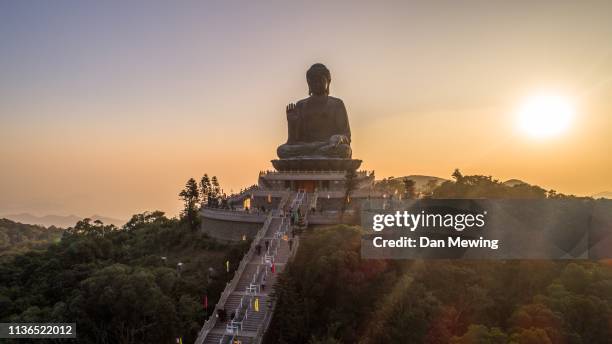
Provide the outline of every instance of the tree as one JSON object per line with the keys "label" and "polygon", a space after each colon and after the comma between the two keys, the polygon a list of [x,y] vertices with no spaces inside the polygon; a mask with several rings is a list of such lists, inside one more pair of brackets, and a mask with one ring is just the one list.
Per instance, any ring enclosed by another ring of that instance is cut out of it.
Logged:
{"label": "tree", "polygon": [[454,178],[457,183],[461,183],[463,180],[463,176],[459,169],[457,168],[456,168],[452,174],[453,180]]}
{"label": "tree", "polygon": [[438,185],[438,181],[435,179],[430,179],[426,184],[424,188],[424,192],[427,196],[431,196]]}
{"label": "tree", "polygon": [[[263,343],[308,343],[312,341],[334,338],[343,343],[360,343],[360,330],[365,328],[363,321],[369,318],[380,298],[384,296],[394,279],[394,273],[390,268],[394,263],[381,260],[368,260],[360,258],[361,231],[356,227],[338,226],[323,229],[309,233],[308,238],[300,241],[300,247],[295,258],[287,269],[279,278],[279,283],[275,288],[277,303],[271,324]],[[378,324],[374,319],[371,323]]]}
{"label": "tree", "polygon": [[403,177],[396,178],[392,176],[375,182],[374,189],[384,194],[390,195],[394,195],[401,190],[404,190]]}
{"label": "tree", "polygon": [[220,193],[220,185],[216,176],[213,176],[211,181],[212,185],[212,192],[214,197],[217,197]]}
{"label": "tree", "polygon": [[123,229],[128,230],[133,230],[144,227],[148,224],[163,224],[168,222],[169,220],[165,215],[165,213],[161,211],[155,211],[151,212],[147,211],[143,213],[133,215],[131,219],[123,226]]}
{"label": "tree", "polygon": [[82,235],[99,237],[103,237],[109,233],[118,229],[113,225],[105,225],[101,220],[96,220],[92,222],[90,218],[86,218],[78,221],[74,227],[71,227],[66,230],[65,234],[70,235]]}
{"label": "tree", "polygon": [[406,199],[415,199],[416,197],[416,184],[414,180],[406,178],[403,179],[404,189],[404,195]]}
{"label": "tree", "polygon": [[562,326],[563,322],[559,316],[560,314],[554,312],[544,304],[538,303],[534,303],[521,306],[515,311],[510,319],[514,332],[519,334],[519,337],[523,331],[537,328],[545,331],[547,336],[552,342],[557,343],[563,342],[563,339],[559,330]]}
{"label": "tree", "polygon": [[[5,259],[0,253],[0,322],[51,322],[64,323],[79,319],[79,344],[106,343],[174,343],[176,337],[181,336],[185,343],[194,343],[206,315],[200,300],[205,293],[211,305],[215,305],[233,273],[215,275],[213,280],[208,280],[207,268],[220,266],[228,259],[235,268],[249,246],[249,242],[229,244],[219,242],[198,231],[191,231],[186,222],[175,218],[168,219],[160,210],[134,215],[122,230],[86,219],[65,232],[60,241]],[[0,219],[0,235],[6,231],[10,234],[0,238],[13,237],[9,221]],[[18,232],[28,236],[30,231],[40,229],[36,226],[16,224]],[[175,267],[177,262],[184,262],[185,266],[179,279]]]}
{"label": "tree", "polygon": [[197,212],[197,205],[200,199],[200,196],[197,183],[192,177],[187,182],[184,189],[179,193],[180,198],[184,203],[184,209],[182,213],[182,218],[186,220],[192,230],[198,229],[199,223],[199,218]]}
{"label": "tree", "polygon": [[120,264],[115,264],[98,271],[81,283],[82,296],[74,301],[79,310],[78,315],[85,327],[93,333],[100,339],[106,339],[106,342],[129,343],[160,342],[170,342],[175,334],[173,330],[177,327],[176,311],[173,300],[162,292],[155,282],[155,276],[146,270],[135,268]]}
{"label": "tree", "polygon": [[493,328],[489,328],[483,325],[470,325],[468,330],[463,336],[459,337],[455,337],[451,340],[453,344],[473,343],[502,344],[507,343],[507,335],[498,328],[494,327]]}
{"label": "tree", "polygon": [[546,198],[546,190],[534,185],[522,184],[511,187],[489,176],[479,175],[464,175],[456,168],[452,175],[456,182],[447,181],[436,187],[433,191],[432,198],[494,198],[517,199],[539,199]]}
{"label": "tree", "polygon": [[547,333],[543,329],[537,328],[531,328],[527,329],[521,329],[520,332],[513,333],[510,338],[511,343],[540,344],[545,344],[552,343],[551,339],[548,337]]}
{"label": "tree", "polygon": [[207,174],[205,173],[200,182],[200,187],[201,201],[202,205],[206,205],[208,198],[208,196],[212,190],[211,182]]}

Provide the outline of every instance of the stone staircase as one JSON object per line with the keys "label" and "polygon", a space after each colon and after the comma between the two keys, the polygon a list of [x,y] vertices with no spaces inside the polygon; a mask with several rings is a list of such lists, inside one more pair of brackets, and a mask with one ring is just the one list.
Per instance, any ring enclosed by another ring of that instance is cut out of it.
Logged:
{"label": "stone staircase", "polygon": [[[253,343],[260,343],[271,319],[274,308],[274,301],[270,296],[273,291],[279,274],[283,272],[287,263],[291,256],[297,249],[297,244],[293,244],[293,253],[289,248],[287,236],[290,236],[290,219],[281,211],[289,199],[288,194],[280,203],[278,209],[270,213],[264,224],[254,239],[249,250],[241,262],[231,282],[227,284],[211,316],[205,323],[201,330],[195,343],[200,344],[208,343],[213,344],[233,343],[237,338],[242,344]],[[291,196],[291,204],[296,207],[301,207],[306,200],[304,192]],[[216,316],[220,310],[224,310],[227,315],[226,321],[222,322]],[[260,254],[256,254],[258,244],[260,248]],[[266,251],[266,241],[268,247]]]}

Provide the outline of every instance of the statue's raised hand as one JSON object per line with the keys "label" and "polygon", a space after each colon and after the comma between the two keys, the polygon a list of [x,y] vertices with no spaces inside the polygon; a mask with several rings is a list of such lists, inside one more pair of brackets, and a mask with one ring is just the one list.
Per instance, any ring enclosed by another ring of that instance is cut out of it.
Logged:
{"label": "statue's raised hand", "polygon": [[298,111],[296,105],[297,104],[291,103],[287,105],[286,109],[287,119],[289,120],[293,120],[298,119]]}

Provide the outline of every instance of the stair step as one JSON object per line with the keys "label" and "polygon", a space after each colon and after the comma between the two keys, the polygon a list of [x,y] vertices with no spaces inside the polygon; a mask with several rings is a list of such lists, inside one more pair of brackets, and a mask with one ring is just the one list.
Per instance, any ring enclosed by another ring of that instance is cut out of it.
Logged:
{"label": "stair step", "polygon": [[[255,255],[238,278],[236,285],[220,308],[226,311],[228,319],[234,311],[235,313],[240,304],[242,298],[243,304],[237,312],[236,319],[242,320],[241,327],[242,334],[237,337],[244,344],[249,344],[253,342],[253,338],[263,324],[270,309],[271,294],[275,289],[279,274],[284,271],[287,262],[292,253],[289,249],[288,241],[276,239],[276,233],[291,219],[287,218],[274,217],[271,221],[269,226],[260,243],[262,247],[262,255],[265,250],[265,241],[269,241],[271,252],[275,252],[274,260],[276,273],[272,273],[270,267],[262,263],[262,256]],[[232,335],[226,333],[227,321],[223,323],[216,321],[213,328],[204,339],[203,343],[217,344],[222,343],[230,343]],[[247,288],[254,281],[260,285],[266,271],[265,288],[254,295],[247,292]],[[303,206],[309,197],[301,193],[302,203],[296,202],[293,206]],[[256,296],[259,300],[259,312],[255,312],[252,302]],[[290,229],[283,228],[289,236]],[[292,198],[288,204],[293,203]]]}

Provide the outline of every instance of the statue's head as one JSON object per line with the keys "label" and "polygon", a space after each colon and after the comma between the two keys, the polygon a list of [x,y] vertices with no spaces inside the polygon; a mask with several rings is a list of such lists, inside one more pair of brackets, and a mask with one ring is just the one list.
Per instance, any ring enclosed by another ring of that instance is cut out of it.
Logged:
{"label": "statue's head", "polygon": [[331,81],[331,76],[330,72],[324,64],[318,63],[314,63],[308,70],[306,74],[307,81],[309,88],[309,95],[329,95],[329,85]]}

